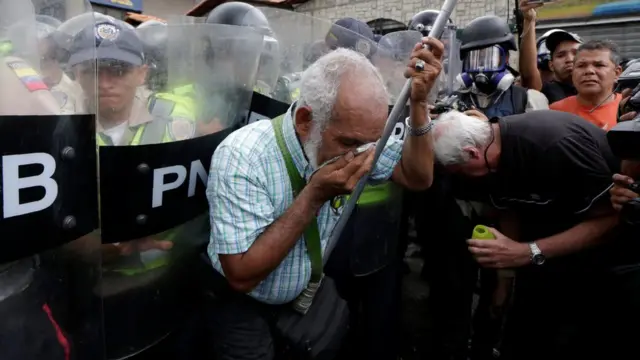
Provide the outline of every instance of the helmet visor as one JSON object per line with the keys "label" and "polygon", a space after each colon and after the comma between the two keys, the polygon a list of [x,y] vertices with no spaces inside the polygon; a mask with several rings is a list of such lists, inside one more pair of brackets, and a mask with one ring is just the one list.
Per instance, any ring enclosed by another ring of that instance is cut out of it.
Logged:
{"label": "helmet visor", "polygon": [[486,48],[469,51],[466,56],[463,63],[463,70],[466,72],[493,72],[505,70],[506,60],[505,51],[499,46],[495,45]]}

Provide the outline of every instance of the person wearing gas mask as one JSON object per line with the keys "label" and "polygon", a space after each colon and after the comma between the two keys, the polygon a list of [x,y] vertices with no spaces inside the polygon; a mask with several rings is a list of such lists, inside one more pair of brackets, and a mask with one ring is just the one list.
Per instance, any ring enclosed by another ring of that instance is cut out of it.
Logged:
{"label": "person wearing gas mask", "polygon": [[495,16],[483,16],[474,20],[463,29],[459,37],[461,41],[461,58],[463,62],[463,73],[458,77],[461,87],[458,91],[459,99],[468,106],[480,110],[488,118],[518,114],[535,110],[548,109],[548,100],[539,92],[532,89],[527,90],[514,84],[515,78],[509,65],[509,51],[517,51],[515,40],[507,22],[502,18]]}

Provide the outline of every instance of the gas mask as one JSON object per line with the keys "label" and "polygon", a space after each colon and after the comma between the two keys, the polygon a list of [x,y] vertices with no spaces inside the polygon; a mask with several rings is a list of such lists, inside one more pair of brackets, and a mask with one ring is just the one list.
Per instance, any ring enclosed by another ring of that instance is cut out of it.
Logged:
{"label": "gas mask", "polygon": [[505,50],[497,45],[485,48],[469,51],[466,55],[463,61],[463,73],[459,75],[458,81],[462,83],[465,87],[481,94],[490,95],[497,91],[503,92],[509,88],[513,83],[515,79],[507,68],[507,58]]}

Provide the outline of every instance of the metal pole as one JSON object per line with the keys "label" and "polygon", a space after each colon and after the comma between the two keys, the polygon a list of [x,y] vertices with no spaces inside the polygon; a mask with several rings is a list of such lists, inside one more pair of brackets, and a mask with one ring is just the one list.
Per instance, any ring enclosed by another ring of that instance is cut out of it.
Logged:
{"label": "metal pole", "polygon": [[[353,211],[369,177],[368,174],[359,181],[344,208],[339,220],[332,232],[323,256],[323,262],[326,263],[340,238],[341,234]],[[374,156],[372,172],[397,123],[398,119],[401,115],[406,105],[410,95],[412,79],[408,79],[405,84],[387,120],[383,134],[377,145]],[[429,37],[440,39],[448,21],[456,5],[457,0],[445,0],[443,5],[430,33]],[[432,91],[437,91],[437,89],[432,89]]]}

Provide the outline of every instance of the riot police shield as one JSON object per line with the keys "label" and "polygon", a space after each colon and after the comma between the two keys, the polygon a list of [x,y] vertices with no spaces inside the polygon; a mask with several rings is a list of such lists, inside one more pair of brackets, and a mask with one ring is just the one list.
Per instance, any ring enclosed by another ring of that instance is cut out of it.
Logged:
{"label": "riot police shield", "polygon": [[147,21],[136,28],[136,31],[142,42],[144,48],[145,62],[148,68],[147,74],[147,78],[144,85],[140,87],[141,97],[148,97],[149,93],[157,92],[161,93],[165,91],[167,87],[167,55],[168,29],[166,24],[156,21]]}
{"label": "riot police shield", "polygon": [[143,44],[137,33],[112,22],[97,22],[94,32],[99,39],[98,56],[98,126],[101,231],[104,251],[102,279],[96,294],[103,300],[105,319],[105,339],[107,359],[122,359],[155,348],[154,353],[169,343],[172,334],[193,306],[197,283],[192,268],[198,261],[198,254],[206,248],[209,236],[205,190],[211,156],[220,142],[239,126],[242,116],[248,109],[252,85],[255,81],[263,37],[248,28],[242,29],[219,25],[200,24],[166,25],[165,51],[155,53],[163,67],[155,70],[165,72],[166,86],[158,89],[147,99],[141,98],[138,89],[147,78]]}
{"label": "riot police shield", "polygon": [[338,47],[346,47],[360,52],[369,58],[375,53],[376,45],[374,41],[323,19],[316,18],[297,12],[267,7],[257,8],[264,14],[268,21],[279,50],[279,60],[278,67],[275,72],[278,76],[275,86],[269,96],[263,96],[254,92],[251,109],[250,122],[261,118],[273,118],[285,112],[289,105],[298,99],[300,92],[299,88],[303,71],[321,56]]}
{"label": "riot police shield", "polygon": [[443,62],[443,68],[446,78],[446,82],[443,91],[440,95],[448,96],[455,92],[459,87],[460,84],[456,81],[457,77],[462,73],[462,61],[460,55],[461,42],[457,37],[457,28],[450,24],[448,28],[443,34],[443,40],[445,48],[446,57]]}
{"label": "riot police shield", "polygon": [[[376,56],[376,63],[384,77],[393,100],[399,95],[406,80],[402,75],[412,52],[414,47],[421,41],[422,35],[419,31],[408,30],[390,33],[382,37],[379,42],[379,50]],[[443,33],[441,40],[446,48],[443,57],[443,69],[438,79],[438,81],[429,95],[429,103],[434,104],[436,100],[450,94],[452,90],[453,83],[450,84],[449,70],[455,72],[459,61],[451,60],[450,55],[456,46],[455,28],[450,26]],[[459,60],[459,55],[454,58]]]}
{"label": "riot police shield", "polygon": [[378,42],[379,50],[374,58],[374,62],[379,69],[384,79],[391,97],[391,105],[395,104],[395,100],[400,93],[406,80],[403,75],[413,49],[421,40],[422,38],[421,32],[409,30],[410,31],[401,31],[390,33],[382,37]]}
{"label": "riot police shield", "polygon": [[[0,0],[0,143],[2,194],[1,200],[0,233],[6,241],[0,256],[0,352],[2,359],[50,359],[54,360],[103,358],[100,305],[90,294],[100,268],[99,237],[95,234],[98,224],[95,136],[95,113],[78,109],[61,116],[62,107],[50,90],[62,76],[63,72],[50,44],[42,42],[38,32],[40,25],[47,25],[47,35],[55,35],[57,24],[82,13],[90,13],[90,5],[82,0],[49,1],[47,6],[34,8],[31,1]],[[95,43],[85,43],[88,56],[95,55]],[[92,63],[82,70],[87,74],[95,76],[95,68]]]}

